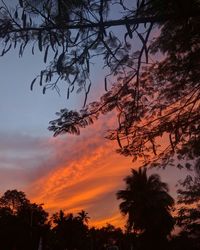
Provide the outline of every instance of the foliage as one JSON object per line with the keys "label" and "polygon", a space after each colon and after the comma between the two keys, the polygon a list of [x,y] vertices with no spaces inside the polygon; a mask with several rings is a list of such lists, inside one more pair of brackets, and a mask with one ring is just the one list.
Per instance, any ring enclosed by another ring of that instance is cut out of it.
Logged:
{"label": "foliage", "polygon": [[[26,197],[25,193],[17,190],[8,190],[2,196],[6,201],[3,206],[1,202],[0,213],[0,244],[2,249],[7,250],[28,250],[38,250],[39,242],[42,242],[42,249],[47,250],[54,250],[75,249],[80,250],[89,249],[93,250],[114,249],[118,246],[120,250],[128,250],[133,248],[138,250],[155,249],[165,249],[184,250],[188,249],[195,250],[199,249],[198,242],[199,234],[194,234],[193,225],[198,222],[194,217],[184,217],[183,214],[179,214],[178,221],[182,223],[183,231],[178,235],[169,238],[169,242],[165,239],[167,234],[171,229],[173,225],[169,220],[169,215],[168,214],[173,203],[173,199],[168,194],[167,185],[161,181],[157,175],[151,175],[147,178],[145,169],[140,169],[137,171],[133,170],[134,176],[129,176],[124,180],[128,181],[127,189],[118,192],[118,196],[125,201],[120,205],[125,214],[128,208],[127,204],[129,203],[132,210],[133,199],[128,199],[130,192],[128,188],[132,189],[134,187],[131,197],[136,201],[134,211],[139,214],[134,218],[133,228],[136,228],[134,223],[136,218],[137,224],[137,230],[134,232],[123,232],[121,228],[117,228],[110,224],[107,224],[101,228],[89,227],[83,219],[89,217],[87,211],[81,210],[77,215],[71,214],[66,214],[61,210],[53,215],[48,219],[48,213],[38,204],[30,202]],[[196,190],[200,185],[189,188],[185,183],[186,188],[181,190],[179,201],[186,203],[189,202],[189,193],[185,197],[186,192],[191,192]],[[20,196],[24,201],[14,210],[8,206],[10,200],[19,200]],[[163,205],[167,208],[167,213],[159,213],[158,208]],[[146,220],[146,224],[144,222],[149,216],[155,216],[155,220],[151,219]],[[200,195],[191,195],[197,199]],[[147,211],[143,208],[145,203]],[[134,184],[130,181],[134,178]],[[164,215],[168,219],[163,220]],[[191,203],[195,204],[194,198]],[[139,216],[143,216],[140,220]]]}
{"label": "foliage", "polygon": [[88,224],[90,217],[89,217],[87,212],[83,210],[82,210],[78,213],[78,217],[77,218],[84,223]]}
{"label": "foliage", "polygon": [[195,247],[199,247],[198,242],[200,235],[200,170],[199,165],[198,163],[195,167],[195,171],[193,175],[188,175],[184,181],[180,182],[182,189],[181,187],[178,191],[178,202],[180,206],[179,207],[178,211],[177,224],[181,227],[183,232],[190,238],[195,242],[192,244],[197,246]]}
{"label": "foliage", "polygon": [[[117,75],[117,79],[110,91],[109,91],[101,97],[100,101],[91,103],[79,113],[62,109],[58,119],[51,122],[50,130],[54,131],[56,135],[62,133],[74,133],[79,134],[79,128],[85,127],[97,119],[100,114],[104,114],[115,109],[117,110],[118,127],[108,132],[107,138],[118,141],[119,147],[118,152],[126,156],[130,156],[135,160],[139,157],[143,157],[145,164],[153,163],[153,165],[160,165],[165,166],[171,164],[170,156],[178,156],[179,159],[186,158],[192,159],[199,156],[196,151],[199,140],[199,120],[200,116],[199,111],[199,51],[199,17],[192,16],[199,7],[199,1],[185,1],[179,2],[169,1],[165,1],[161,4],[157,1],[142,1],[135,16],[145,17],[150,15],[155,17],[175,14],[176,18],[170,18],[162,22],[150,22],[150,24],[144,33],[138,33],[138,29],[134,30],[143,42],[143,45],[139,52],[130,55],[130,52],[125,56],[129,59],[119,64],[124,67],[128,65],[134,68],[124,70],[126,74],[121,70],[117,70],[112,74]],[[159,23],[159,35],[149,44],[148,42],[150,33],[152,33],[152,27]],[[165,149],[161,148],[159,144],[163,136],[168,143]],[[161,57],[160,61],[154,61],[148,64],[148,59],[154,55],[154,58]],[[146,56],[146,66],[142,68],[142,61]],[[160,157],[163,162],[156,162]],[[152,152],[155,156],[152,162]],[[131,59],[133,64],[129,64]]]}
{"label": "foliage", "polygon": [[[200,52],[200,34],[199,30],[200,20],[200,2],[196,0],[175,1],[171,0],[137,0],[133,3],[127,0],[45,0],[39,1],[21,0],[15,5],[10,6],[5,1],[1,0],[0,11],[0,28],[1,56],[5,55],[12,49],[18,50],[19,57],[23,57],[25,50],[30,49],[33,56],[38,51],[43,54],[44,62],[46,66],[33,80],[30,87],[31,91],[38,81],[45,95],[47,89],[54,89],[59,93],[59,83],[65,82],[67,87],[67,99],[73,91],[86,93],[82,110],[78,111],[63,109],[57,113],[58,119],[51,121],[49,129],[56,135],[66,133],[79,134],[81,129],[95,122],[100,115],[115,111],[118,126],[108,131],[107,138],[118,142],[119,147],[118,152],[126,156],[130,156],[135,160],[139,157],[143,157],[145,166],[150,163],[154,166],[166,166],[174,163],[171,157],[186,161],[185,167],[190,168],[189,160],[195,160],[198,164],[200,155],[199,145],[200,133],[200,110],[199,106],[200,84],[199,56]],[[168,194],[167,186],[155,175],[146,178],[146,170],[139,169],[139,173],[132,169],[132,176],[126,177],[127,189],[118,192],[118,198],[124,199],[121,208],[122,212],[129,215],[128,227],[137,230],[142,230],[144,237],[146,232],[156,232],[164,237],[171,231],[173,224],[170,209],[174,202]],[[13,248],[13,244],[26,249],[31,240],[30,235],[34,234],[37,239],[46,225],[47,214],[40,205],[30,203],[23,192],[15,190],[9,190],[0,199],[0,226],[2,247],[9,234],[13,240],[8,247]],[[185,206],[180,208],[178,222],[189,236],[199,235],[199,179],[198,175],[194,177],[188,177],[182,184],[183,188],[179,190],[179,203]],[[55,241],[55,250],[62,246],[75,247],[80,247],[73,237],[66,241],[61,240],[63,234],[73,234],[70,230],[74,228],[78,236],[84,240],[83,246],[88,239],[88,228],[83,218],[83,210],[78,216],[66,215],[61,212],[53,216],[55,225],[51,235]],[[102,65],[106,72],[104,81],[106,93],[101,96],[100,100],[87,104],[87,99],[92,83],[90,78],[93,62],[97,56],[102,59]],[[114,18],[111,10],[115,5],[119,11],[117,19]],[[137,195],[137,191],[145,195],[147,204],[143,207],[143,195]],[[19,233],[23,231],[26,236],[23,244]],[[166,147],[159,145],[162,140],[166,140]],[[137,207],[132,202],[132,197],[138,202]],[[160,228],[160,221],[167,227]],[[136,193],[136,196],[132,196],[132,187]],[[161,220],[153,220],[155,214]],[[154,208],[147,211],[145,207]],[[98,234],[95,228],[93,234]]]}
{"label": "foliage", "polygon": [[100,228],[99,229],[92,227],[89,232],[92,245],[92,249],[99,250],[104,249],[108,249],[109,247],[113,247],[116,245],[123,249],[127,249],[130,248],[130,244],[126,244],[128,243],[124,236],[122,231],[120,228],[116,228],[112,225],[111,224],[107,224],[107,225]]}
{"label": "foliage", "polygon": [[[179,1],[137,0],[130,4],[129,0],[78,0],[74,1],[56,0],[30,1],[26,0],[20,0],[16,6],[11,8],[1,0],[0,19],[0,38],[2,46],[2,57],[13,48],[19,50],[19,57],[23,56],[24,50],[30,47],[33,55],[37,49],[44,55],[44,62],[49,63],[31,83],[31,90],[37,82],[43,87],[43,93],[50,88],[55,89],[59,92],[59,81],[67,82],[67,98],[74,91],[85,91],[84,107],[80,112],[63,109],[56,114],[60,117],[50,122],[49,128],[56,135],[64,133],[80,134],[80,129],[91,124],[102,114],[116,110],[117,114],[118,127],[109,131],[107,138],[118,141],[119,147],[118,152],[126,156],[131,156],[134,160],[143,156],[145,165],[152,161],[152,151],[155,156],[153,160],[162,159],[162,166],[168,165],[171,156],[186,157],[194,157],[192,152],[199,140],[199,40],[199,0],[186,1]],[[106,93],[97,101],[86,104],[91,85],[90,75],[92,62],[97,56],[103,60],[102,66],[106,69],[105,82]],[[168,145],[164,149],[159,147],[159,142],[164,137],[168,137]],[[115,20],[111,10],[115,5],[119,12]],[[119,26],[123,27],[120,30],[121,36],[117,35],[120,28],[114,29]],[[187,153],[189,148],[191,153]]]}
{"label": "foliage", "polygon": [[[171,210],[174,204],[174,200],[168,193],[168,188],[166,183],[161,182],[160,178],[157,174],[153,174],[148,177],[145,168],[139,168],[139,170],[137,171],[133,169],[131,175],[125,178],[126,186],[126,190],[121,190],[117,192],[117,198],[124,200],[120,204],[120,210],[124,215],[128,215],[127,224],[127,228],[129,231],[133,229],[140,234],[144,242],[145,240],[147,245],[152,244],[152,246],[157,242],[166,240],[166,236],[170,234],[171,230],[173,229],[174,223],[173,218],[171,214]],[[157,240],[154,240],[156,236]]]}
{"label": "foliage", "polygon": [[35,204],[30,202],[26,197],[25,193],[15,190],[7,190],[4,194],[0,199],[0,244],[3,249],[7,250],[11,250],[14,248],[22,250],[28,250],[26,249],[34,250],[38,249],[38,244],[41,236],[44,238],[46,234],[49,229],[49,225],[47,223],[48,214],[42,207],[42,205]]}
{"label": "foliage", "polygon": [[67,214],[66,216],[62,210],[59,211],[61,212],[53,214],[52,219],[54,225],[55,225],[52,230],[53,232],[54,241],[54,245],[53,249],[57,250],[61,249],[66,249],[66,248],[70,250],[77,249],[88,249],[88,228],[83,222],[83,220],[80,220],[80,217],[74,217],[73,214]]}
{"label": "foliage", "polygon": [[15,190],[7,190],[4,194],[0,199],[0,207],[2,208],[6,208],[12,212],[13,214],[18,213],[19,209],[23,206],[25,206],[29,204],[29,200],[28,200],[23,192]]}

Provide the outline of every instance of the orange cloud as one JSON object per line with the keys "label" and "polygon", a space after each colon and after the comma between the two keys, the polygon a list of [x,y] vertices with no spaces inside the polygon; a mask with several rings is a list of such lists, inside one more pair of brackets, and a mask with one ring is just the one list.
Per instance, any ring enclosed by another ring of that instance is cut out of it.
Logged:
{"label": "orange cloud", "polygon": [[[50,211],[57,211],[62,208],[69,212],[79,210],[76,208],[84,209],[89,212],[90,216],[94,219],[94,223],[96,226],[95,219],[96,215],[100,214],[100,219],[98,223],[99,226],[101,218],[105,221],[104,217],[109,215],[113,216],[113,200],[116,200],[115,194],[120,187],[121,186],[123,177],[128,173],[130,166],[129,160],[112,153],[111,143],[104,143],[104,145],[97,148],[88,155],[78,159],[71,159],[70,164],[66,165],[56,166],[56,170],[52,171],[46,176],[33,183],[33,186],[37,187],[32,195],[32,199],[39,203],[45,203],[45,208]],[[108,193],[111,197],[105,202],[105,197]],[[119,207],[115,206],[114,210],[115,214]],[[107,207],[106,211],[104,211],[103,207]],[[110,207],[111,211],[108,211]],[[110,220],[108,217],[108,223]],[[108,203],[104,204],[104,202]]]}
{"label": "orange cloud", "polygon": [[119,227],[123,228],[125,223],[125,218],[121,215],[118,213],[113,214],[111,217],[107,217],[104,219],[96,220],[93,222],[95,226],[96,227],[100,227],[104,226],[108,223],[117,226],[115,227]]}
{"label": "orange cloud", "polygon": [[[66,138],[58,138],[50,139],[49,143],[54,149],[49,160],[49,164],[55,163],[46,174],[41,177],[38,171],[38,179],[32,183],[27,191],[32,200],[38,203],[45,203],[44,208],[51,213],[63,208],[66,212],[72,212],[76,213],[82,209],[86,210],[91,218],[91,225],[99,226],[105,224],[105,222],[111,223],[115,225],[122,225],[122,220],[120,215],[115,193],[124,185],[123,178],[129,174],[132,166],[130,158],[126,158],[115,153],[115,147],[113,142],[106,140],[102,137],[102,129],[104,125],[101,120],[96,126],[83,132],[84,134],[78,137],[67,136]],[[112,123],[112,120],[108,120],[107,123]],[[67,142],[70,141],[70,146]],[[45,164],[48,165],[48,160]]]}
{"label": "orange cloud", "polygon": [[[124,224],[124,219],[120,214],[118,209],[119,201],[116,200],[116,192],[120,189],[124,188],[123,178],[130,174],[130,168],[138,168],[138,163],[133,165],[130,158],[126,158],[115,153],[116,145],[111,141],[105,140],[103,136],[108,128],[114,126],[114,122],[111,115],[100,120],[96,124],[85,129],[78,137],[69,135],[56,138],[33,138],[29,136],[13,135],[9,137],[6,135],[1,135],[3,142],[0,146],[3,153],[0,157],[1,163],[1,190],[5,190],[9,188],[15,188],[24,191],[29,199],[34,202],[45,204],[45,208],[50,212],[50,214],[62,209],[67,213],[70,212],[76,213],[82,209],[86,210],[91,218],[91,225],[102,226],[107,223],[111,223],[117,226]],[[167,181],[174,179],[174,169],[169,179],[169,174],[165,174]],[[178,172],[176,176],[181,175]],[[13,156],[12,160],[9,155]],[[13,173],[16,173],[14,178]]]}

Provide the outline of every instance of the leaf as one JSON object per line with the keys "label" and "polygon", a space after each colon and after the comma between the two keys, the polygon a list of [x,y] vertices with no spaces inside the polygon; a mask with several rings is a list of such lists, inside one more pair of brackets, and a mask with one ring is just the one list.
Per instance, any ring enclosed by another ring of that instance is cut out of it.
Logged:
{"label": "leaf", "polygon": [[42,50],[42,36],[41,31],[39,31],[38,36],[38,47],[41,52]]}
{"label": "leaf", "polygon": [[55,39],[56,43],[57,41],[58,46],[61,46],[60,42],[56,34],[57,33],[53,33],[53,35]]}
{"label": "leaf", "polygon": [[23,0],[19,0],[19,4],[22,9],[23,7]]}
{"label": "leaf", "polygon": [[14,42],[14,49],[16,49],[17,43],[16,39]]}
{"label": "leaf", "polygon": [[189,170],[191,169],[191,164],[190,163],[186,163],[185,165],[186,169],[190,169]]}
{"label": "leaf", "polygon": [[179,163],[177,166],[177,168],[182,169],[183,167],[184,166]]}
{"label": "leaf", "polygon": [[32,26],[32,20],[29,16],[29,25]]}
{"label": "leaf", "polygon": [[28,43],[29,39],[30,38],[26,37],[26,40],[23,47],[23,52],[25,48]]}
{"label": "leaf", "polygon": [[61,74],[63,66],[63,60],[65,55],[64,51],[59,57],[57,61],[57,65],[56,66],[58,74]]}
{"label": "leaf", "polygon": [[26,13],[25,15],[24,10],[22,14],[23,28],[27,27],[26,26]]}
{"label": "leaf", "polygon": [[18,14],[17,9],[14,14],[14,16],[17,20],[18,17]]}
{"label": "leaf", "polygon": [[42,83],[44,71],[41,71],[40,76],[40,86],[42,86]]}
{"label": "leaf", "polygon": [[43,94],[47,93],[46,92],[46,87],[44,87],[43,90]]}
{"label": "leaf", "polygon": [[67,94],[67,99],[69,99],[69,89],[68,87]]}
{"label": "leaf", "polygon": [[37,78],[38,77],[34,78],[32,82],[31,83],[30,88],[31,92],[33,90],[33,86]]}
{"label": "leaf", "polygon": [[91,85],[91,84],[90,82],[87,90],[85,94],[85,98],[84,102],[83,107],[85,107],[87,100],[88,95],[90,91]]}
{"label": "leaf", "polygon": [[32,49],[32,55],[34,55],[34,50],[35,48],[33,44]]}
{"label": "leaf", "polygon": [[52,38],[52,34],[50,32],[50,43],[53,51],[55,52],[54,43],[53,39]]}
{"label": "leaf", "polygon": [[[73,82],[70,84],[73,85],[74,88],[74,84],[78,76],[78,73],[77,73],[74,78]],[[73,91],[72,89],[71,93]]]}
{"label": "leaf", "polygon": [[44,58],[44,63],[46,63],[48,54],[49,44],[46,48]]}
{"label": "leaf", "polygon": [[[55,60],[58,54],[58,50],[56,50],[56,52],[54,56],[54,58]],[[54,49],[54,51],[55,51],[55,50]]]}
{"label": "leaf", "polygon": [[87,66],[87,72],[90,73],[90,68],[89,59],[86,60]]}
{"label": "leaf", "polygon": [[11,48],[12,47],[12,43],[11,42],[7,49],[4,48],[3,53],[2,51],[2,56],[8,52]]}
{"label": "leaf", "polygon": [[5,49],[4,48],[1,54],[2,57],[4,54]]}
{"label": "leaf", "polygon": [[105,91],[108,91],[107,86],[107,78],[105,76],[104,83],[105,87]]}
{"label": "leaf", "polygon": [[19,57],[21,57],[23,53],[23,42],[20,46],[19,53]]}
{"label": "leaf", "polygon": [[53,73],[52,73],[50,69],[49,74],[49,81],[51,81]]}
{"label": "leaf", "polygon": [[72,93],[74,89],[74,85],[73,85],[70,92]]}

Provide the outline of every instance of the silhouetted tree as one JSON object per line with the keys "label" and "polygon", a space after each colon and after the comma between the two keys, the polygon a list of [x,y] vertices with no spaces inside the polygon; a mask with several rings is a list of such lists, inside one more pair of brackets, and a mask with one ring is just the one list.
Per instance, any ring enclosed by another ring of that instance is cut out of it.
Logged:
{"label": "silhouetted tree", "polygon": [[199,249],[200,245],[199,243],[200,233],[200,161],[195,165],[193,175],[188,175],[185,179],[184,181],[180,182],[182,188],[178,189],[178,202],[179,206],[178,210],[177,223],[182,229],[182,234],[183,234],[189,239],[190,249]]}
{"label": "silhouetted tree", "polygon": [[17,214],[17,216],[21,223],[23,223],[25,230],[25,232],[28,232],[30,241],[29,240],[29,244],[32,246],[28,248],[31,249],[38,249],[39,242],[42,237],[43,244],[45,241],[46,235],[47,235],[50,228],[50,226],[47,222],[48,218],[48,213],[43,209],[42,205],[39,205],[35,203],[30,203],[30,204],[22,206],[19,210]]}
{"label": "silhouetted tree", "polygon": [[23,222],[22,224],[18,217],[18,212],[21,207],[25,205],[28,205],[30,201],[28,200],[23,192],[15,190],[7,190],[0,199],[0,233],[0,244],[4,249],[8,250],[12,250],[13,248],[14,247],[18,249],[20,248],[24,250],[27,246],[28,242],[28,236],[27,232],[24,227]]}
{"label": "silhouetted tree", "polygon": [[27,199],[25,193],[20,191],[14,190],[7,190],[4,194],[0,199],[0,244],[2,249],[9,250],[13,250],[14,247],[17,250],[26,250],[28,249],[33,250],[37,250],[38,248],[39,241],[41,237],[45,238],[45,235],[49,229],[49,225],[47,223],[48,213],[44,211],[41,205],[33,204]]}
{"label": "silhouetted tree", "polygon": [[192,238],[188,237],[187,233],[186,233],[183,231],[182,231],[177,235],[173,235],[173,237],[171,237],[169,244],[169,248],[167,249],[172,250],[186,250],[190,249],[191,250],[195,250],[199,249],[197,244],[195,248],[195,246],[194,245],[194,240]]}
{"label": "silhouetted tree", "polygon": [[[199,1],[137,1],[138,6],[129,12],[131,17],[154,17],[154,21],[148,23],[147,28],[144,32],[140,32],[141,27],[136,25],[130,25],[129,31],[124,37],[131,36],[135,33],[141,40],[143,45],[136,53],[118,51],[124,56],[118,60],[118,53],[111,55],[112,59],[105,57],[111,70],[111,76],[116,75],[112,89],[102,96],[99,102],[94,102],[90,104],[79,113],[70,111],[64,109],[58,114],[59,118],[51,123],[50,130],[54,131],[55,135],[65,133],[72,133],[79,134],[81,128],[90,124],[96,120],[100,115],[116,110],[117,114],[118,127],[113,129],[109,130],[107,138],[118,141],[119,147],[118,152],[126,156],[131,156],[135,160],[139,157],[143,157],[146,164],[151,163],[160,165],[159,159],[162,159],[162,166],[167,166],[171,161],[171,157],[178,154],[179,158],[190,158],[194,157],[193,152],[199,142],[199,121],[200,117],[199,110],[199,95],[200,91],[199,82],[200,73],[199,66],[199,45],[200,41],[199,22],[199,17],[185,17],[197,11],[200,13]],[[159,143],[162,136],[168,137],[168,144],[164,150],[160,150]],[[154,33],[151,28],[158,24],[157,36],[149,43],[149,35]],[[159,21],[155,17],[169,16],[167,20],[163,19]],[[118,48],[117,41],[115,47]],[[154,56],[154,60],[151,60],[152,56]],[[141,68],[141,64],[146,66]],[[128,48],[127,43],[124,47]],[[158,57],[162,58],[158,61]],[[154,154],[153,160],[152,153]]]}
{"label": "silhouetted tree", "polygon": [[135,235],[129,232],[124,234],[121,228],[117,228],[110,224],[108,224],[100,228],[88,227],[85,219],[89,219],[88,213],[82,209],[75,217],[72,213],[66,214],[61,210],[54,214],[48,221],[48,213],[43,209],[42,204],[31,203],[26,197],[25,193],[17,190],[9,190],[4,193],[0,199],[1,203],[0,208],[0,249],[5,250],[39,250],[39,243],[42,239],[42,250],[100,250],[119,247],[120,250],[127,250],[136,245],[137,240]]}
{"label": "silhouetted tree", "polygon": [[30,202],[26,197],[24,192],[18,191],[16,189],[14,190],[7,190],[4,194],[0,199],[0,207],[11,209],[9,210],[14,214],[16,214],[21,207],[29,204]]}
{"label": "silhouetted tree", "polygon": [[90,217],[89,217],[87,212],[83,210],[81,210],[78,214],[77,218],[79,219],[84,223],[88,224]]}
{"label": "silhouetted tree", "polygon": [[120,249],[125,249],[123,250],[127,249],[122,247],[124,246],[123,244],[124,236],[122,230],[119,228],[117,228],[110,224],[107,224],[107,225],[100,228],[93,228],[95,227],[90,228],[89,232],[90,238],[90,244],[91,250],[101,250],[105,249],[106,250],[109,245],[116,245],[120,246]]}
{"label": "silhouetted tree", "polygon": [[88,228],[78,217],[74,217],[73,214],[67,214],[66,216],[62,210],[59,211],[61,212],[53,214],[52,219],[53,222],[55,226],[53,227],[54,239],[54,245],[53,249],[58,250],[63,250],[67,248],[67,249],[71,250],[75,249],[79,250],[83,249],[88,249],[88,245],[91,243],[88,240]]}
{"label": "silhouetted tree", "polygon": [[139,233],[141,239],[143,244],[141,249],[159,249],[161,246],[163,250],[167,242],[167,237],[170,233],[173,228],[174,224],[173,218],[170,212],[174,202],[173,198],[168,194],[168,188],[166,183],[161,182],[160,178],[157,174],[153,174],[148,177],[146,172],[146,168],[139,168],[139,171],[132,169],[132,175],[125,177],[126,186],[126,190],[121,190],[117,192],[117,198],[124,200],[120,205],[120,210],[124,215],[128,215],[127,223],[127,227],[128,231],[134,230]]}
{"label": "silhouetted tree", "polygon": [[[118,141],[120,153],[135,158],[143,156],[146,162],[150,161],[151,152],[155,153],[155,160],[162,156],[163,164],[167,165],[170,156],[177,153],[181,156],[188,155],[188,147],[191,151],[199,140],[199,53],[199,18],[200,8],[198,0],[182,1],[166,0],[162,1],[152,0],[121,1],[111,0],[78,0],[74,1],[56,0],[31,1],[25,0],[19,0],[19,4],[11,9],[5,2],[1,0],[0,19],[0,38],[2,46],[2,56],[12,49],[19,49],[19,56],[23,56],[24,50],[31,47],[32,53],[37,49],[44,54],[44,62],[50,61],[48,66],[41,70],[40,74],[34,79],[31,85],[31,90],[37,80],[42,87],[44,94],[48,88],[56,89],[59,93],[59,81],[65,81],[67,85],[67,97],[74,91],[80,92],[81,90],[85,92],[84,106],[91,87],[90,73],[92,61],[95,56],[102,58],[104,68],[107,68],[105,79],[105,90],[112,84],[112,88],[101,97],[100,101],[91,103],[79,112],[63,109],[57,113],[59,118],[51,122],[49,128],[56,135],[64,133],[80,134],[80,129],[94,122],[100,115],[117,109],[118,128],[109,131],[107,138]],[[159,155],[157,139],[164,135],[168,136],[170,146]],[[117,14],[118,19],[114,20],[112,9],[114,5],[120,10]],[[118,34],[119,29],[113,28],[121,25],[120,36]],[[183,155],[181,150],[186,151]]]}

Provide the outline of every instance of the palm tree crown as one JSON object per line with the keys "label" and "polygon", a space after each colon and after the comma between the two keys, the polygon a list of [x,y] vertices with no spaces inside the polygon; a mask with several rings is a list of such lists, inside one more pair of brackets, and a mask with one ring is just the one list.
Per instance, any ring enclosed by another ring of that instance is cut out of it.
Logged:
{"label": "palm tree crown", "polygon": [[129,231],[133,229],[149,235],[158,235],[158,233],[160,237],[165,237],[170,233],[173,228],[174,223],[170,211],[174,204],[174,200],[168,193],[168,188],[167,184],[161,181],[159,175],[153,174],[148,177],[146,168],[139,168],[138,172],[132,168],[132,173],[124,179],[126,183],[126,189],[117,192],[117,198],[124,200],[120,205],[120,209],[123,215],[128,215],[127,223],[127,227]]}
{"label": "palm tree crown", "polygon": [[89,217],[87,212],[83,210],[81,210],[78,214],[78,219],[79,219],[84,223],[88,224],[90,217]]}

